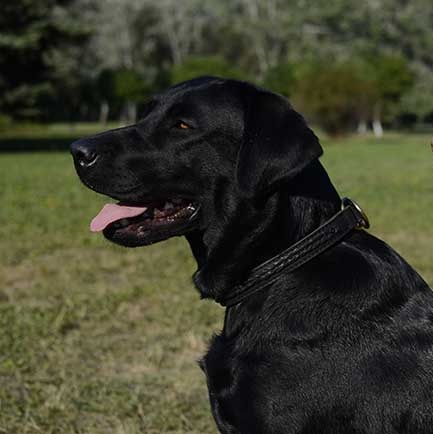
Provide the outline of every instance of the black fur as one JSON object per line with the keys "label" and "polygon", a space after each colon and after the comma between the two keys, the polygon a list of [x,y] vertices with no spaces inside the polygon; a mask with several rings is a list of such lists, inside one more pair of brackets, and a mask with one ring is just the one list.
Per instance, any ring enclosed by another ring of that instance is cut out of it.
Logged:
{"label": "black fur", "polygon": [[[433,433],[433,294],[421,277],[388,245],[366,232],[355,231],[347,239],[264,291],[227,310],[223,330],[214,340],[201,365],[206,374],[213,414],[221,433],[264,434],[374,434]],[[199,266],[193,280],[204,299],[229,293],[233,285],[242,281],[253,267],[275,255],[315,229],[339,210],[340,199],[318,159],[322,152],[316,137],[284,98],[242,82],[205,77],[183,83],[154,98],[142,120],[136,125],[80,141],[101,156],[96,164],[88,169],[77,167],[81,179],[93,189],[123,201],[138,202],[157,197],[186,197],[200,204],[200,217],[191,226],[168,233],[151,235],[150,242],[185,233]],[[194,127],[188,130],[172,128],[180,118]]]}

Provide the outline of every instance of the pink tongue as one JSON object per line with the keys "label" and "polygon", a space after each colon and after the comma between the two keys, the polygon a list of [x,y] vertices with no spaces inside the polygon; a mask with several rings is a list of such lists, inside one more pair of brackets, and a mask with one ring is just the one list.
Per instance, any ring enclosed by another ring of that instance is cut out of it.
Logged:
{"label": "pink tongue", "polygon": [[103,230],[110,224],[120,219],[133,217],[141,214],[146,211],[147,207],[139,207],[125,206],[117,204],[110,203],[105,205],[96,217],[91,221],[90,228],[91,232],[99,232]]}

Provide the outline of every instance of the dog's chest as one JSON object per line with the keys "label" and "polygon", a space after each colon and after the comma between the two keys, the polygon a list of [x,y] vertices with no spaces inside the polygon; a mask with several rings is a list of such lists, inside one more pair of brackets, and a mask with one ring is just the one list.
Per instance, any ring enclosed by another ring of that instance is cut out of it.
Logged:
{"label": "dog's chest", "polygon": [[206,375],[209,396],[212,412],[220,432],[225,433],[241,433],[238,429],[239,425],[239,415],[244,413],[245,409],[242,408],[248,400],[242,398],[243,390],[242,382],[243,372],[241,357],[235,356],[233,344],[228,342],[222,337],[219,336],[214,338],[211,346],[208,352],[199,364]]}

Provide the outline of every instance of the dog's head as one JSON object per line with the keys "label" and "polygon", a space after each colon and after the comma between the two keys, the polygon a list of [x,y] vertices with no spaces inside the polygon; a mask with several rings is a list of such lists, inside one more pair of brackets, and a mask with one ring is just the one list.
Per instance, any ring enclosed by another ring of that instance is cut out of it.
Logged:
{"label": "dog's head", "polygon": [[155,97],[147,103],[141,120],[135,125],[109,131],[77,141],[71,147],[77,173],[85,185],[120,202],[105,206],[91,224],[94,231],[102,231],[107,239],[126,246],[139,246],[156,242],[197,229],[205,232],[212,224],[212,219],[225,219],[225,210],[234,208],[233,202],[248,201],[255,203],[270,195],[321,155],[322,150],[316,137],[298,113],[294,111],[286,99],[278,95],[244,82],[210,77],[203,77],[182,83]]}

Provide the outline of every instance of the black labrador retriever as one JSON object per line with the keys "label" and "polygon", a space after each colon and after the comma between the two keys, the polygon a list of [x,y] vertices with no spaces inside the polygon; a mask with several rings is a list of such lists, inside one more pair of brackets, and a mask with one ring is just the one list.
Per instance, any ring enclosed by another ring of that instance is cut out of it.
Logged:
{"label": "black labrador retriever", "polygon": [[[318,159],[323,152],[317,138],[285,98],[247,83],[213,77],[201,77],[175,86],[150,100],[141,120],[135,125],[110,131],[75,142],[71,148],[79,178],[91,189],[116,199],[120,203],[107,205],[92,222],[92,230],[101,232],[111,241],[126,246],[140,246],[158,242],[173,236],[186,235],[198,264],[194,282],[202,297],[224,302],[249,279],[250,290],[227,308],[223,330],[213,341],[201,364],[207,378],[212,411],[221,433],[377,434],[400,433],[433,434],[433,294],[421,277],[388,245],[363,230],[353,229],[335,243],[317,251],[296,268],[277,267],[282,252],[306,239],[341,213],[341,200]],[[268,267],[267,274],[262,274],[258,291],[249,277],[263,264]]]}

